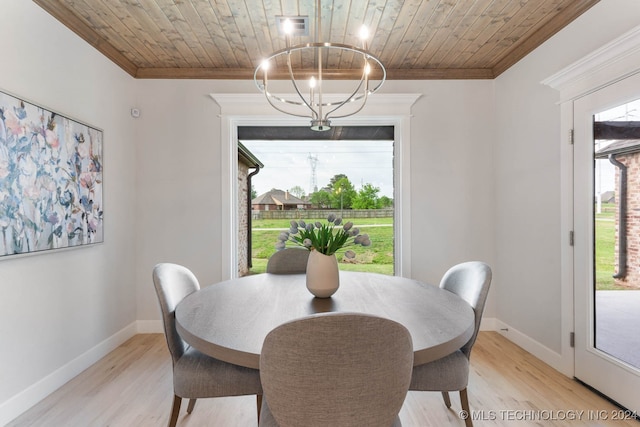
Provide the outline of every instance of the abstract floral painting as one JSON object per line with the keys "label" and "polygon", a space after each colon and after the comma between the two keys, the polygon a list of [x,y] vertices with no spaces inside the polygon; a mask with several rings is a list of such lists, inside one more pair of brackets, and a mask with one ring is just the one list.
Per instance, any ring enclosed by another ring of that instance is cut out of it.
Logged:
{"label": "abstract floral painting", "polygon": [[86,245],[103,242],[103,135],[101,131],[0,91],[0,257],[10,255]]}

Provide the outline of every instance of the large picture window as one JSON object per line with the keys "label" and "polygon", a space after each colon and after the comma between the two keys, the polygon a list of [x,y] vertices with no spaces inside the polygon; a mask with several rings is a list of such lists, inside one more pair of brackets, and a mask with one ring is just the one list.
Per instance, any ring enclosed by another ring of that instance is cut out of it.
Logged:
{"label": "large picture window", "polygon": [[[279,234],[288,228],[291,220],[324,221],[330,213],[343,219],[343,223],[350,222],[362,232],[371,236],[372,246],[350,248],[356,252],[356,258],[347,258],[337,253],[340,268],[344,270],[369,271],[394,275],[394,153],[393,126],[379,127],[374,126],[364,127],[351,126],[339,129],[336,136],[320,139],[297,139],[299,132],[282,129],[276,137],[272,128],[261,133],[239,128],[239,140],[264,166],[251,179],[252,191],[251,211],[252,273],[265,272],[267,259],[274,253]],[[322,135],[316,132],[309,136]],[[360,139],[353,139],[356,134]]]}

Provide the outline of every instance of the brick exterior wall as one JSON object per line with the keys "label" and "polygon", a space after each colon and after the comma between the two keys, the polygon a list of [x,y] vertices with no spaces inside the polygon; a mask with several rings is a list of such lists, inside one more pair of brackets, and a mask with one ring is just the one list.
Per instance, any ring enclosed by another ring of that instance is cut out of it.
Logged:
{"label": "brick exterior wall", "polygon": [[[627,273],[625,279],[614,279],[617,285],[640,289],[640,153],[635,153],[631,154],[618,156],[615,158],[627,167]],[[619,271],[619,253],[618,249],[619,233],[619,202],[616,206],[615,228],[616,232],[615,239],[616,243],[615,258],[616,272]],[[616,185],[619,186],[620,175],[619,168],[616,168]],[[619,187],[616,189],[616,200],[619,200]]]}
{"label": "brick exterior wall", "polygon": [[248,235],[250,231],[248,223],[248,203],[250,195],[247,189],[249,169],[247,165],[241,162],[238,162],[238,234],[238,271],[240,276],[246,276],[249,272],[248,247]]}

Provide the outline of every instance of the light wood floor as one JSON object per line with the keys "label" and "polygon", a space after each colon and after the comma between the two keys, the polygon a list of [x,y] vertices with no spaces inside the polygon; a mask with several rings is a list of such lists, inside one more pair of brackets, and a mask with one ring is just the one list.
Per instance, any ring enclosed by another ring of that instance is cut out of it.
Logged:
{"label": "light wood floor", "polygon": [[[639,422],[610,420],[617,408],[579,383],[560,374],[510,342],[496,332],[481,332],[473,351],[469,390],[470,404],[476,418],[475,426],[591,426],[640,427]],[[166,426],[172,399],[171,362],[163,336],[159,334],[145,334],[134,337],[7,426],[83,427],[90,426]],[[255,397],[236,397],[199,400],[193,413],[187,416],[184,401],[178,426],[254,427],[256,423]],[[464,426],[464,422],[458,417],[459,403],[457,393],[452,396],[452,410],[446,409],[439,393],[421,392],[409,392],[400,415],[404,427]],[[607,415],[608,420],[595,421],[596,415]]]}

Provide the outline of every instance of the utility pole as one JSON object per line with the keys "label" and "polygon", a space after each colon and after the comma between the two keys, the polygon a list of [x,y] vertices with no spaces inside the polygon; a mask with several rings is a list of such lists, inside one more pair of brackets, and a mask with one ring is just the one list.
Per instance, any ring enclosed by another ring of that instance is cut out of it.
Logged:
{"label": "utility pole", "polygon": [[309,195],[318,191],[317,185],[317,181],[316,168],[318,160],[317,155],[312,155],[310,152],[308,157],[311,167],[311,175],[310,186]]}

